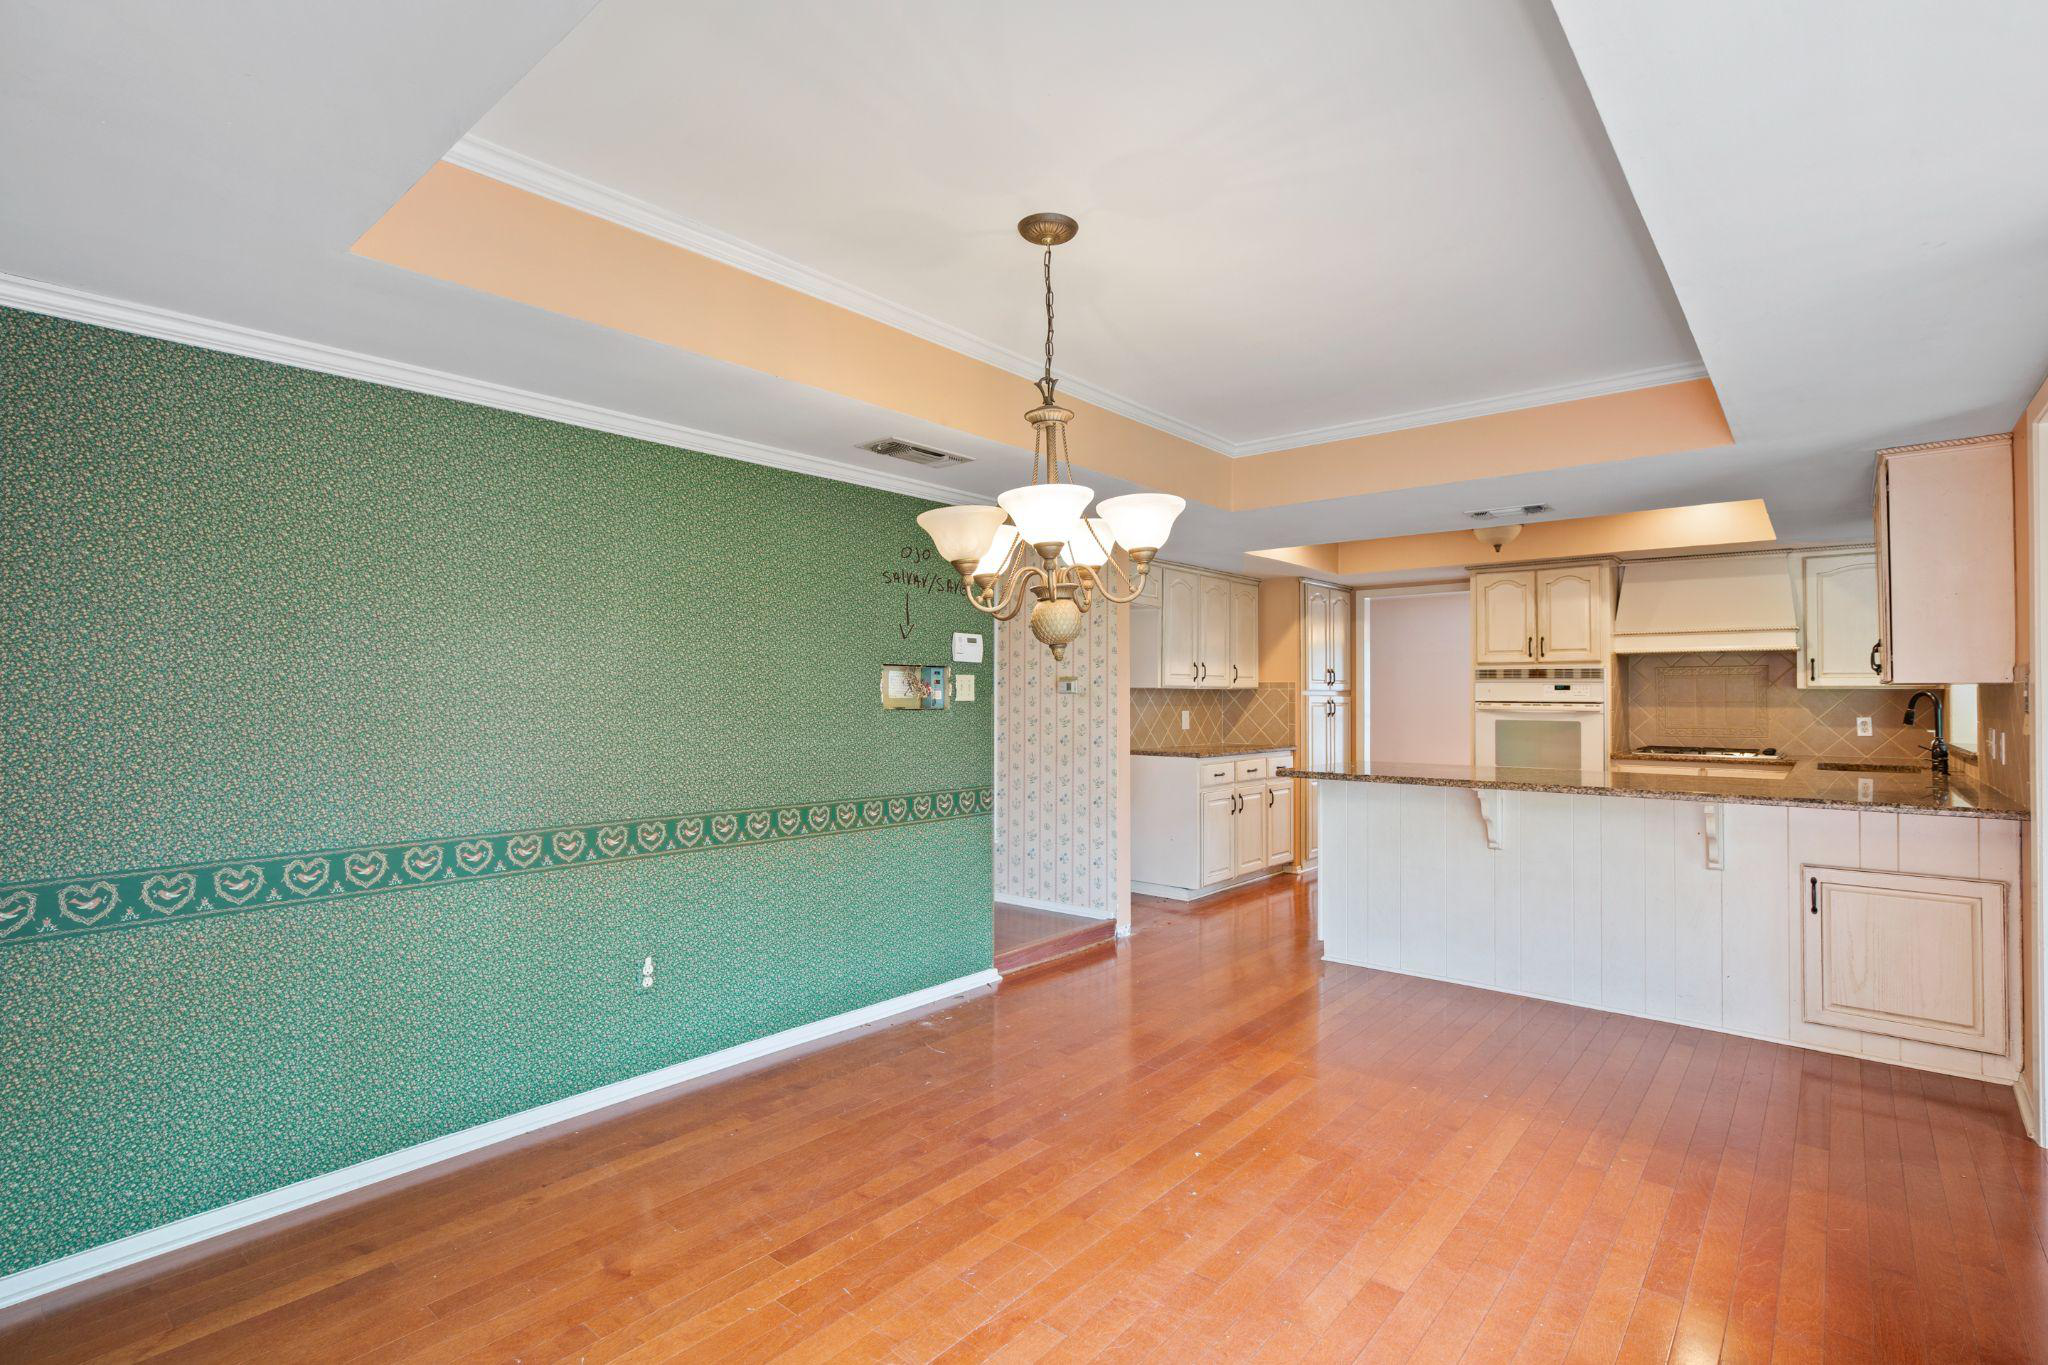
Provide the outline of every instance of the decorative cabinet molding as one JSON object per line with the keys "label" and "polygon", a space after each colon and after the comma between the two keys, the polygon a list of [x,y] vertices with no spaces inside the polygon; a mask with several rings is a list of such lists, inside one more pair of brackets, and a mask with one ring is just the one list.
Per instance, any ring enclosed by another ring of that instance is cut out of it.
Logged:
{"label": "decorative cabinet molding", "polygon": [[2003,435],[1884,450],[1878,454],[1875,522],[1881,676],[1886,684],[2011,683],[2016,660],[2014,517],[2010,436]]}
{"label": "decorative cabinet molding", "polygon": [[1259,676],[1259,592],[1256,582],[1181,566],[1159,564],[1150,577],[1159,584],[1156,593],[1149,588],[1131,606],[1131,685],[1143,688],[1256,688]]}

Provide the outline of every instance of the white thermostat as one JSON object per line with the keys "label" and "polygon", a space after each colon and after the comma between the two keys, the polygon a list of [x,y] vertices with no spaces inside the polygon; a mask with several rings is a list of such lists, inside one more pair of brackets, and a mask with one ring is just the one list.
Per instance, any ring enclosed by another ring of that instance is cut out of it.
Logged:
{"label": "white thermostat", "polygon": [[983,637],[980,633],[954,632],[952,636],[952,658],[954,662],[978,663],[983,661]]}

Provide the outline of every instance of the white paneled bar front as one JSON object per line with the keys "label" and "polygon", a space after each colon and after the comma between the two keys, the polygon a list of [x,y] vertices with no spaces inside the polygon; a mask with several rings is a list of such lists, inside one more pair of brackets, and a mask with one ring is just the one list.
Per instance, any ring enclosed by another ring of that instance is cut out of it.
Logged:
{"label": "white paneled bar front", "polygon": [[1846,809],[1687,801],[1323,780],[1320,927],[1327,960],[1475,986],[1992,1081],[2011,1082],[2019,1070],[2018,1041],[2002,1055],[1805,1022],[1801,970],[1808,868],[1816,866],[2004,882],[2005,938],[1987,952],[1987,969],[2004,975],[2014,1041],[2018,1040],[2020,823],[2006,820]]}

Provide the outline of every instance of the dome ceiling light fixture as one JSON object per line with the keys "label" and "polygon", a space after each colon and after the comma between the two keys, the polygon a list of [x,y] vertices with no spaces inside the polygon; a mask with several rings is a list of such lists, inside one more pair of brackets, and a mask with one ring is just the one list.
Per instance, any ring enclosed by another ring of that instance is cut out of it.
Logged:
{"label": "dome ceiling light fixture", "polygon": [[1044,373],[1036,382],[1040,402],[1023,415],[1034,431],[1032,483],[1000,493],[996,506],[966,505],[935,508],[916,517],[941,555],[960,572],[970,604],[998,620],[1014,619],[1029,594],[1036,599],[1028,619],[1032,633],[1059,661],[1081,632],[1096,595],[1118,605],[1135,600],[1185,501],[1164,493],[1137,493],[1106,499],[1087,515],[1093,489],[1073,482],[1066,426],[1075,413],[1057,403],[1053,371],[1054,335],[1053,248],[1072,240],[1080,228],[1073,218],[1058,213],[1033,213],[1018,222],[1022,238],[1042,248],[1046,328]]}

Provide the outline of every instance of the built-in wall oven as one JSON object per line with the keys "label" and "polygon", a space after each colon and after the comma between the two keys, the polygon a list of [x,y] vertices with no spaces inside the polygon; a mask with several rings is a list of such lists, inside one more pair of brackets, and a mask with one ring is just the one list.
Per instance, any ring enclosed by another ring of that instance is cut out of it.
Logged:
{"label": "built-in wall oven", "polygon": [[1608,755],[1607,687],[1604,668],[1530,668],[1476,669],[1474,689],[1475,763],[1486,767],[1537,768],[1589,772],[1603,769]]}

